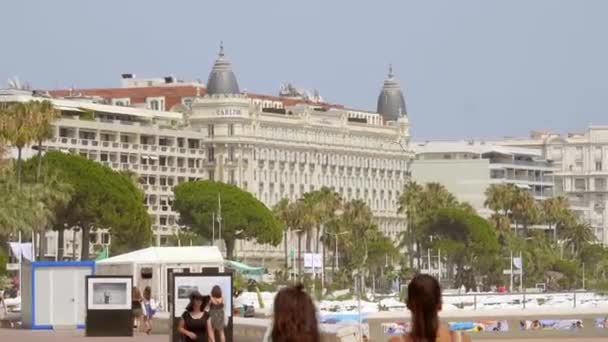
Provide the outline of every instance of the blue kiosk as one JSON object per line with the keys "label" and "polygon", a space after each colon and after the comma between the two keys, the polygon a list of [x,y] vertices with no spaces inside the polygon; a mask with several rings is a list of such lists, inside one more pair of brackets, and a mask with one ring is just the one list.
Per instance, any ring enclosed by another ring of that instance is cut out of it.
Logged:
{"label": "blue kiosk", "polygon": [[29,262],[25,261],[22,265],[21,286],[21,313],[24,328],[38,330],[64,328],[84,328],[86,315],[86,300],[85,296],[86,276],[95,275],[95,261],[67,261],[63,262],[47,261]]}

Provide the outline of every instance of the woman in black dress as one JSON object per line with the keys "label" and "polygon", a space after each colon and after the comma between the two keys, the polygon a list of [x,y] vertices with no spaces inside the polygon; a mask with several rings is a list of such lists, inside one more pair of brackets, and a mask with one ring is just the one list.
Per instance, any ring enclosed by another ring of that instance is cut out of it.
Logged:
{"label": "woman in black dress", "polygon": [[178,327],[178,332],[184,336],[184,342],[214,342],[214,337],[212,333],[212,328],[208,313],[205,310],[210,300],[210,296],[202,296],[197,290],[190,295],[190,302],[186,308],[186,310],[182,315]]}

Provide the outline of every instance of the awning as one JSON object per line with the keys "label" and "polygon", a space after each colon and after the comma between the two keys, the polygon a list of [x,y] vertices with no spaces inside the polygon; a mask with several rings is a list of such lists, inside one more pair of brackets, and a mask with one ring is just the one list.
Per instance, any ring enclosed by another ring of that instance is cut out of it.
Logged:
{"label": "awning", "polygon": [[263,275],[265,272],[265,268],[261,267],[257,267],[246,265],[246,264],[230,260],[225,260],[225,267],[236,271],[242,274],[249,275]]}

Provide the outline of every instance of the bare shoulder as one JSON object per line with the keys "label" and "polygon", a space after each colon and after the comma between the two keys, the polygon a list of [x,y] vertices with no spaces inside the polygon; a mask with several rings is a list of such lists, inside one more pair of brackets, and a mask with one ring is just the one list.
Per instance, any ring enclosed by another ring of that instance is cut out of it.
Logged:
{"label": "bare shoulder", "polygon": [[464,334],[463,332],[461,340],[463,342],[471,342],[472,340],[471,336],[467,334]]}
{"label": "bare shoulder", "polygon": [[394,336],[387,341],[390,342],[408,342],[410,341],[409,338],[406,337]]}

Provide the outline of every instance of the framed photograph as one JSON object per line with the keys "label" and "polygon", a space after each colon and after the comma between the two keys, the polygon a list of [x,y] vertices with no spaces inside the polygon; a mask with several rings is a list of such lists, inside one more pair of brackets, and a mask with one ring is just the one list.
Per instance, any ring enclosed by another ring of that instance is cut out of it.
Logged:
{"label": "framed photograph", "polygon": [[189,303],[190,294],[196,291],[205,296],[210,296],[212,288],[217,285],[221,288],[224,305],[225,317],[226,319],[232,316],[232,274],[222,273],[216,274],[174,274],[174,296],[175,300],[174,311],[174,317],[181,317]]}
{"label": "framed photograph", "polygon": [[100,277],[92,276],[87,278],[87,310],[131,310],[132,305],[131,301],[132,289],[132,277]]}

